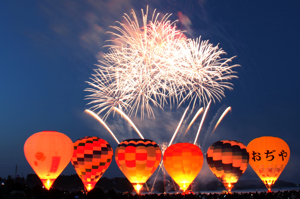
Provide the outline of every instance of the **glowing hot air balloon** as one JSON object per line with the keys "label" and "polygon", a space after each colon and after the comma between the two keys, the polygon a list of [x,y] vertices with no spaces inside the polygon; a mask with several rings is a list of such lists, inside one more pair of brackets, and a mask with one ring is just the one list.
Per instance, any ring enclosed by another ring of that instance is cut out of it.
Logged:
{"label": "glowing hot air balloon", "polygon": [[115,158],[116,162],[120,169],[131,183],[138,194],[143,185],[154,172],[158,166],[161,160],[161,151],[158,145],[154,141],[146,139],[127,139],[118,144],[115,153]]}
{"label": "glowing hot air balloon", "polygon": [[179,143],[171,145],[167,148],[164,154],[163,159],[163,163],[165,168],[168,173],[172,178],[180,187],[183,191],[187,191],[186,190],[196,177],[200,171],[202,167],[203,163],[203,156],[202,152],[199,147],[193,144],[189,143]]}
{"label": "glowing hot air balloon", "polygon": [[290,151],[289,147],[286,142],[279,138],[275,137],[268,136],[264,136],[252,140],[247,147],[250,157],[249,162],[251,166],[263,182],[267,188],[270,193],[272,187],[284,169],[289,160],[290,155]]}
{"label": "glowing hot air balloon", "polygon": [[73,143],[71,139],[67,136],[65,134],[54,131],[42,131],[44,132],[39,132],[32,135],[27,139],[24,145],[24,153],[27,160],[30,165],[37,175],[38,175],[46,189],[50,189],[52,185],[55,180],[66,167],[70,161],[73,153]]}
{"label": "glowing hot air balloon", "polygon": [[249,159],[249,155],[247,151],[246,146],[240,142],[231,140],[222,140],[212,144],[208,149],[206,157],[208,165],[213,173],[223,184],[230,194],[232,189],[238,180],[245,171],[248,165]]}
{"label": "glowing hot air balloon", "polygon": [[74,150],[73,155],[71,160],[72,164],[78,175],[81,179],[87,191],[91,191],[109,166],[112,160],[113,152],[112,148],[108,142],[98,137],[93,137],[87,136],[77,140],[74,144]]}

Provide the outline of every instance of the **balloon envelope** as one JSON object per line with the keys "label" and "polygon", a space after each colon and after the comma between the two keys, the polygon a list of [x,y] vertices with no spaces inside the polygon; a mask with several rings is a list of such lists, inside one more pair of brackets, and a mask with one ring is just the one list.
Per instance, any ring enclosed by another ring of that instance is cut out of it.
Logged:
{"label": "balloon envelope", "polygon": [[42,131],[44,132],[39,132],[32,135],[27,139],[24,145],[24,153],[27,160],[30,165],[35,172],[39,177],[45,187],[49,190],[55,180],[65,168],[67,166],[71,159],[73,151],[73,143],[71,139],[67,136],[65,134],[54,131]]}
{"label": "balloon envelope", "polygon": [[255,138],[248,144],[247,149],[249,153],[250,157],[249,162],[251,166],[263,182],[269,191],[271,191],[271,188],[274,184],[284,169],[289,160],[290,155],[290,151],[289,147],[286,142],[279,138],[270,136],[262,136],[264,137]]}
{"label": "balloon envelope", "polygon": [[203,163],[203,156],[202,152],[199,147],[193,144],[189,143],[179,143],[171,145],[167,148],[164,154],[163,159],[163,163],[165,168],[168,173],[172,178],[180,187],[184,191],[186,190],[196,177],[200,171],[202,167]]}
{"label": "balloon envelope", "polygon": [[238,180],[245,171],[248,165],[249,159],[249,155],[247,151],[246,146],[240,142],[231,140],[222,140],[212,144],[208,149],[206,156],[208,165],[215,176],[222,182],[226,189],[230,192]]}
{"label": "balloon envelope", "polygon": [[74,150],[73,155],[71,160],[72,164],[78,175],[81,179],[87,191],[89,191],[94,188],[94,187],[109,166],[112,160],[113,152],[112,148],[108,142],[100,138],[96,137],[91,137],[87,136],[77,140],[74,144]]}
{"label": "balloon envelope", "polygon": [[161,160],[161,151],[158,145],[154,141],[146,139],[127,139],[118,144],[115,153],[115,158],[116,162],[120,169],[127,178],[130,181],[138,194],[140,189],[143,185],[154,172],[158,166]]}

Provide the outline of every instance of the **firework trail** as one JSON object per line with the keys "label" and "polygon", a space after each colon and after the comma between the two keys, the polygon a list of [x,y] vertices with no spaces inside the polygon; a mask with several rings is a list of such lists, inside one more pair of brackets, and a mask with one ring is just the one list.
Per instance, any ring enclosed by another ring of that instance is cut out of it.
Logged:
{"label": "firework trail", "polygon": [[105,123],[98,115],[91,111],[87,109],[84,111],[89,114],[99,121],[109,132],[115,140],[117,143],[118,145],[119,143],[119,141],[118,140],[110,129]]}
{"label": "firework trail", "polygon": [[190,123],[185,132],[183,136],[185,136],[188,131],[189,130],[191,126],[202,112],[203,111],[203,107],[201,107],[197,112]]}
{"label": "firework trail", "polygon": [[199,126],[196,136],[194,142],[195,145],[196,143],[201,130],[202,126],[208,110],[210,106],[211,102],[212,101],[210,101],[207,106],[205,110]]}
{"label": "firework trail", "polygon": [[124,22],[117,22],[117,26],[112,26],[113,31],[108,32],[114,37],[109,41],[108,50],[104,55],[88,84],[91,88],[85,90],[91,93],[85,98],[91,100],[88,105],[93,105],[91,109],[98,112],[97,114],[105,113],[104,119],[115,110],[115,107],[122,110],[129,115],[140,113],[142,119],[147,112],[148,117],[154,117],[153,106],[163,108],[166,104],[171,108],[180,106],[188,101],[192,102],[192,110],[198,104],[206,105],[210,101],[220,101],[225,95],[225,89],[232,89],[233,84],[228,81],[237,77],[233,68],[239,66],[229,64],[235,57],[225,58],[226,52],[217,46],[211,45],[207,39],[203,41],[200,37],[195,40],[187,38],[182,31],[176,29],[175,21],[169,21],[170,13],[162,16],[154,10],[151,19],[148,19],[148,7],[146,12],[142,11],[142,22],[140,23],[136,13],[132,10],[131,15],[124,14],[123,19]]}
{"label": "firework trail", "polygon": [[168,146],[172,145],[174,139],[178,132],[181,125],[186,114],[188,109],[190,108],[188,107],[187,107],[178,125],[170,141]]}
{"label": "firework trail", "polygon": [[212,127],[212,123],[213,123],[217,120],[217,116],[220,115],[220,111],[219,109],[217,113],[214,117],[211,123],[210,124],[209,128],[206,134],[205,135],[201,145],[203,149],[204,150],[205,150],[204,146],[205,146],[208,135],[209,136],[211,137],[212,136],[219,125],[220,123],[229,111],[231,111],[231,107],[230,106],[226,108],[221,115],[215,125],[214,129],[212,130],[211,131]]}
{"label": "firework trail", "polygon": [[231,112],[231,107],[230,106],[226,108],[226,109],[222,114],[216,124],[212,132],[211,137],[218,126],[221,121],[230,110]]}

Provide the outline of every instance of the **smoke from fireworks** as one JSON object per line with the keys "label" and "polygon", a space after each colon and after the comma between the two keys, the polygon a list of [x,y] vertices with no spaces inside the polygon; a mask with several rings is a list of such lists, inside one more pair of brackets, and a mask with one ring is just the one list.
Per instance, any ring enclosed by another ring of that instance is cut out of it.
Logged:
{"label": "smoke from fireworks", "polygon": [[162,108],[166,105],[178,107],[189,101],[192,105],[192,109],[198,104],[206,105],[210,101],[219,101],[225,96],[224,89],[232,89],[232,84],[228,81],[237,77],[232,69],[238,65],[229,65],[234,57],[228,58],[222,58],[227,53],[217,46],[210,44],[208,40],[202,41],[200,37],[195,40],[187,38],[182,31],[176,29],[175,21],[169,21],[170,13],[162,16],[154,10],[152,18],[148,21],[148,7],[145,14],[142,9],[142,22],[140,23],[136,14],[132,9],[131,16],[126,14],[123,16],[124,22],[117,22],[117,26],[112,26],[113,31],[109,32],[113,37],[108,46],[108,52],[104,55],[88,84],[92,87],[85,90],[91,93],[86,98],[90,100],[89,104],[94,105],[90,108],[99,114],[105,111],[104,120],[110,113],[115,111],[114,107],[119,109],[130,115],[140,113],[142,119],[146,111],[148,117],[155,116],[152,107],[155,106]]}

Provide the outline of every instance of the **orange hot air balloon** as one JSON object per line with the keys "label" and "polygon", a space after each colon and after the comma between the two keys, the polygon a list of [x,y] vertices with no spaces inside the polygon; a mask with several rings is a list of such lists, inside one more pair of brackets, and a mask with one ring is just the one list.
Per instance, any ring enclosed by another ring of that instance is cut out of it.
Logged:
{"label": "orange hot air balloon", "polygon": [[30,165],[37,175],[38,175],[46,189],[50,189],[52,185],[55,180],[66,167],[70,161],[73,153],[73,142],[69,137],[62,133],[54,131],[42,131],[44,132],[39,132],[32,135],[27,139],[24,145],[24,153],[27,160]]}
{"label": "orange hot air balloon", "polygon": [[158,145],[154,141],[147,139],[127,139],[118,144],[115,153],[115,158],[116,162],[120,169],[131,183],[138,194],[143,185],[154,172],[158,166],[161,160],[161,151]]}
{"label": "orange hot air balloon", "polygon": [[87,191],[91,191],[109,166],[112,160],[113,152],[111,145],[103,139],[96,137],[87,136],[77,140],[74,144],[74,150],[73,155],[71,161],[77,173],[81,179]]}
{"label": "orange hot air balloon", "polygon": [[246,146],[240,142],[231,140],[222,140],[212,144],[208,149],[206,156],[208,165],[213,173],[223,184],[230,194],[232,189],[238,180],[247,168],[249,160],[249,155],[247,151]]}
{"label": "orange hot air balloon", "polygon": [[172,178],[180,187],[183,191],[187,191],[186,190],[196,177],[200,171],[202,167],[203,163],[203,156],[202,152],[199,147],[193,144],[189,143],[178,143],[170,146],[166,149],[163,158],[163,163],[165,168],[168,173]]}
{"label": "orange hot air balloon", "polygon": [[267,188],[269,193],[271,192],[271,188],[278,178],[288,162],[290,157],[290,151],[289,147],[286,142],[279,138],[275,137],[268,136],[264,136],[252,140],[247,147],[250,157],[249,162],[251,166],[263,182]]}

